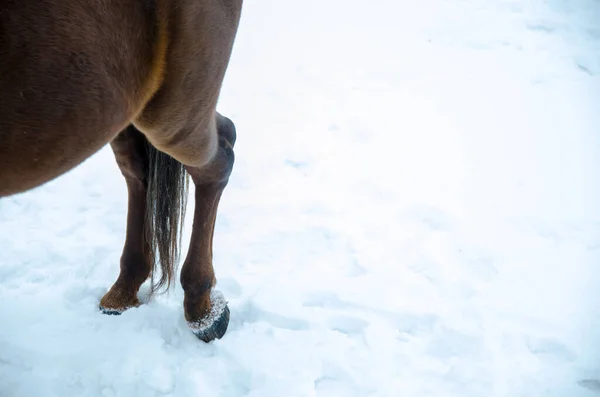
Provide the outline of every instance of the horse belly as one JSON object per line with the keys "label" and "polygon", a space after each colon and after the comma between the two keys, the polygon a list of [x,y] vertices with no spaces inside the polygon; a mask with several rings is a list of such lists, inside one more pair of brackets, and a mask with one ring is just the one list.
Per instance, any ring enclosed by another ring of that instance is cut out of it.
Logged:
{"label": "horse belly", "polygon": [[15,1],[0,0],[0,197],[18,193],[36,187],[72,169],[112,140],[129,123],[142,104],[147,76],[150,72],[153,52],[152,10],[146,6],[152,2],[125,0],[117,2],[90,2],[79,0],[64,0],[59,2],[24,0]]}

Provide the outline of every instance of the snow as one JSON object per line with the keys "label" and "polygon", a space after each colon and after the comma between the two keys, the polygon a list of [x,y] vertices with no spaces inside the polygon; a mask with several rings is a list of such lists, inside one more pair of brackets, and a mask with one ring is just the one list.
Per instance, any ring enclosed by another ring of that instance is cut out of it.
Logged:
{"label": "snow", "polygon": [[[220,204],[214,250],[217,279],[231,310],[230,328],[223,339],[207,344],[197,341],[183,318],[181,288],[114,317],[100,314],[97,302],[116,279],[125,230],[126,188],[108,147],[70,173],[32,192],[0,200],[0,396],[244,396],[248,397],[293,396],[436,396],[584,397],[600,395],[600,205],[600,112],[600,3],[593,0],[443,0],[301,1],[254,0],[245,2],[241,26],[218,109],[237,124],[236,167]],[[191,221],[188,217],[184,245],[189,239]]]}

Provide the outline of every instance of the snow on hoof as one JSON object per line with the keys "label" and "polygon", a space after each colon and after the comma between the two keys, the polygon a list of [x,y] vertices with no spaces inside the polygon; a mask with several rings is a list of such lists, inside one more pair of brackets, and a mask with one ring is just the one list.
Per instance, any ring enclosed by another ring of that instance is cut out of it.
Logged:
{"label": "snow on hoof", "polygon": [[131,308],[140,306],[141,304],[135,293],[132,293],[126,289],[120,288],[114,285],[102,298],[99,303],[99,309],[103,314],[112,315],[119,315]]}
{"label": "snow on hoof", "polygon": [[196,322],[188,322],[188,324],[194,334],[201,340],[207,343],[216,339],[221,339],[226,332],[229,322],[230,312],[223,294],[213,289],[210,296],[211,302],[211,308],[209,313],[203,318]]}
{"label": "snow on hoof", "polygon": [[103,314],[110,315],[120,315],[126,310],[128,310],[126,308],[120,309],[111,308],[107,308],[101,305],[99,305],[99,309]]}

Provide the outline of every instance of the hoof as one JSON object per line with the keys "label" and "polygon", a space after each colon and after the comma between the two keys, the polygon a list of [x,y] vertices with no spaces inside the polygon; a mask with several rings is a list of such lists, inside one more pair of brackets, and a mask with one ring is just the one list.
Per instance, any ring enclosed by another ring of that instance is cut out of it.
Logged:
{"label": "hoof", "polygon": [[216,339],[221,339],[227,331],[230,315],[230,311],[224,298],[220,292],[213,290],[211,293],[211,310],[205,317],[196,322],[187,322],[193,334],[201,340],[206,343],[210,342]]}
{"label": "hoof", "polygon": [[107,308],[103,307],[105,306],[99,305],[99,309],[103,314],[108,315],[120,315],[127,309],[121,309]]}
{"label": "hoof", "polygon": [[119,315],[131,308],[140,306],[141,302],[137,298],[136,293],[118,286],[116,283],[101,299],[99,303],[99,309],[103,314],[110,315]]}

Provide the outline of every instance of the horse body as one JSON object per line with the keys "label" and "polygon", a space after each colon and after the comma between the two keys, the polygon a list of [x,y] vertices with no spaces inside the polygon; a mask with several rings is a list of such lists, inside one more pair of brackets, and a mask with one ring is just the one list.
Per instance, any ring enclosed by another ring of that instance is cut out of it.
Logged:
{"label": "horse body", "polygon": [[38,186],[73,168],[109,142],[128,125],[133,115],[144,106],[143,99],[148,89],[154,49],[153,11],[142,0],[119,0],[122,4],[115,7],[116,1],[49,1],[5,0],[0,2],[0,143],[0,196],[21,192]]}
{"label": "horse body", "polygon": [[[209,340],[222,336],[227,326],[228,309],[219,302],[214,290],[215,279],[212,264],[212,237],[218,202],[232,169],[235,128],[232,122],[216,112],[216,105],[238,27],[242,0],[61,0],[0,0],[0,197],[27,191],[51,180],[74,168],[109,143],[128,187],[127,235],[121,259],[121,272],[117,281],[101,301],[102,311],[116,313],[139,304],[135,295],[143,282],[160,266],[163,273],[158,286],[170,285],[175,271],[180,221],[184,208],[188,173],[194,181],[196,206],[190,247],[182,269],[181,280],[185,293],[184,307],[186,318],[201,340]],[[223,308],[218,316],[213,313],[216,306]]]}

